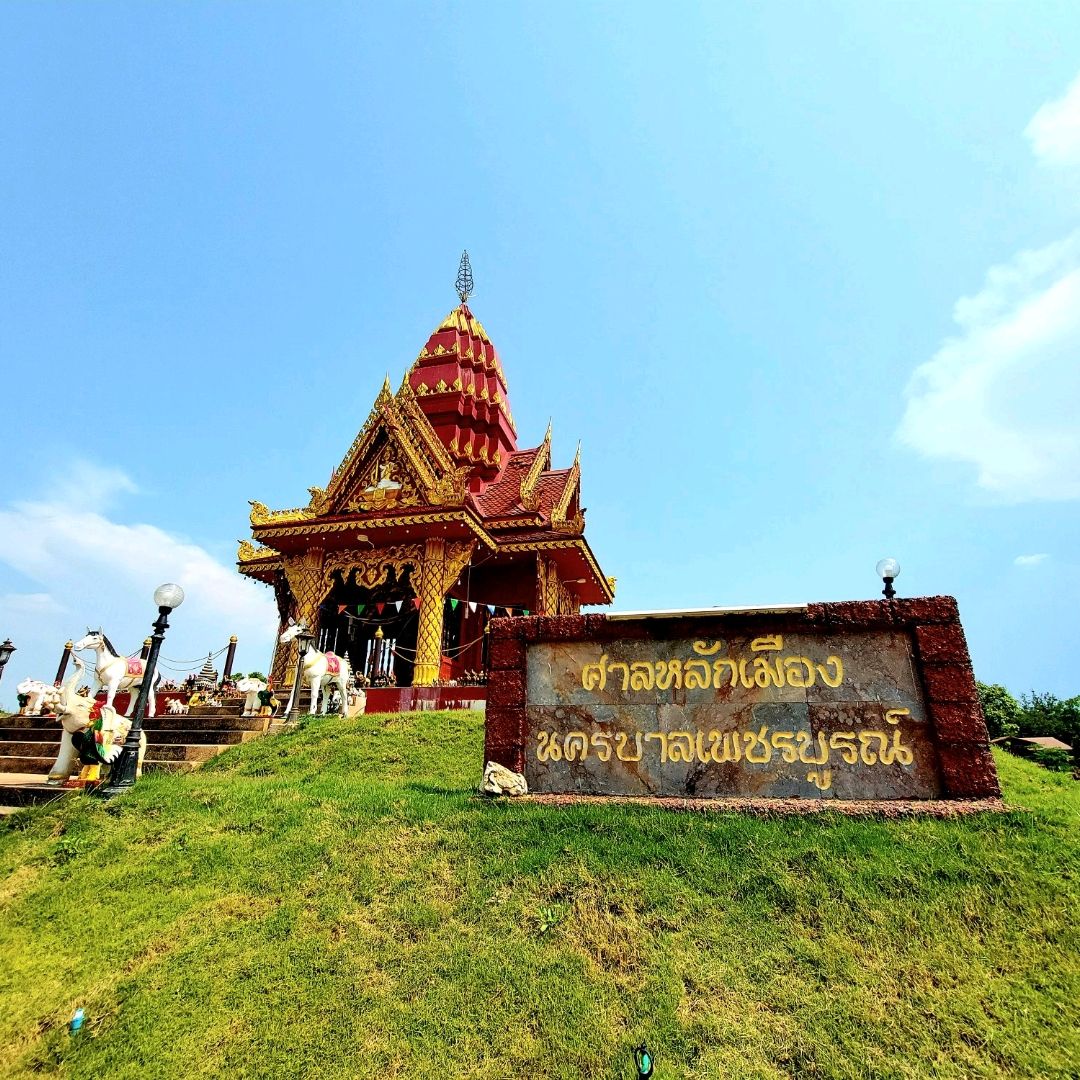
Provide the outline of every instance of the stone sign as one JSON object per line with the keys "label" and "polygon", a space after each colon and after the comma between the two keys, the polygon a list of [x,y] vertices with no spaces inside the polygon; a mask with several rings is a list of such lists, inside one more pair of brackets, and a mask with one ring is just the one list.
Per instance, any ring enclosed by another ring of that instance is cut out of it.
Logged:
{"label": "stone sign", "polygon": [[871,799],[988,798],[1000,794],[963,634],[952,598],[932,598],[711,613],[509,619],[494,621],[485,758],[524,774],[531,792],[591,795]]}

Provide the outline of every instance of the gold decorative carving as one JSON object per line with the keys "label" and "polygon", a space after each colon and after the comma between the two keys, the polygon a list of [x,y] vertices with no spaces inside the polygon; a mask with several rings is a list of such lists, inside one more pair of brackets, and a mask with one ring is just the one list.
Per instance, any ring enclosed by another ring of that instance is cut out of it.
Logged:
{"label": "gold decorative carving", "polygon": [[265,546],[257,546],[243,538],[239,543],[237,559],[238,563],[246,563],[265,560],[269,558],[281,558],[280,554],[272,548]]}
{"label": "gold decorative carving", "polygon": [[580,466],[576,460],[571,468],[562,492],[559,499],[553,508],[551,518],[553,523],[566,523],[570,503],[578,490],[580,482]]}
{"label": "gold decorative carving", "polygon": [[455,378],[452,389],[456,391],[462,391],[462,381],[460,375]]}
{"label": "gold decorative carving", "polygon": [[551,466],[551,448],[552,426],[550,421],[543,441],[536,454],[528,472],[521,482],[520,489],[520,503],[528,510],[535,511],[539,505],[538,484],[541,474]]}
{"label": "gold decorative carving", "polygon": [[250,518],[251,525],[262,525],[279,521],[297,521],[307,519],[313,516],[307,508],[295,508],[272,511],[264,504],[258,501],[248,500],[251,507]]}
{"label": "gold decorative carving", "polygon": [[444,393],[448,391],[449,387],[444,380],[440,379],[435,386],[435,393]]}
{"label": "gold decorative carving", "polygon": [[308,488],[311,498],[307,509],[312,512],[315,516],[319,516],[328,512],[328,501],[326,495],[326,489],[317,486],[313,486]]}
{"label": "gold decorative carving", "polygon": [[423,547],[418,544],[371,549],[348,549],[331,553],[326,556],[323,568],[323,582],[327,592],[333,587],[333,573],[347,571],[349,575],[355,573],[357,582],[365,587],[374,588],[386,581],[391,567],[400,580],[407,567],[412,567],[415,574],[421,568],[423,557]]}

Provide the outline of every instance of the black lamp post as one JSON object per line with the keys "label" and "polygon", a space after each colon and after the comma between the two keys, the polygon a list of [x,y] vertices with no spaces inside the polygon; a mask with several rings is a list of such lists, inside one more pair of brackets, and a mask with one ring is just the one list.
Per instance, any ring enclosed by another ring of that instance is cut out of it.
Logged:
{"label": "black lamp post", "polygon": [[883,581],[885,586],[883,594],[886,599],[892,599],[897,595],[892,583],[900,573],[900,564],[896,559],[889,557],[879,561],[876,566],[876,571]]}
{"label": "black lamp post", "polygon": [[304,660],[307,650],[314,638],[314,634],[305,627],[296,634],[296,640],[298,644],[298,656],[291,707],[287,718],[290,723],[298,720],[300,713],[300,696],[302,689],[302,683]]}
{"label": "black lamp post", "polygon": [[12,643],[10,639],[6,638],[0,646],[0,676],[2,676],[3,671],[16,648]]}
{"label": "black lamp post", "polygon": [[142,726],[163,638],[168,625],[168,614],[181,605],[184,599],[184,591],[178,584],[167,583],[160,586],[154,592],[153,599],[158,608],[159,615],[153,626],[150,649],[146,661],[142,679],[132,716],[131,726],[120,755],[111,765],[108,784],[99,789],[98,793],[106,797],[118,795],[132,788],[136,781]]}

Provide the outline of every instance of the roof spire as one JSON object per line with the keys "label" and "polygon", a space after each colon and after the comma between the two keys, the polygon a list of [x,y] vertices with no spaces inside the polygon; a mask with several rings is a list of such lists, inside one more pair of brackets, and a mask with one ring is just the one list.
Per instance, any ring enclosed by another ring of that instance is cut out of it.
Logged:
{"label": "roof spire", "polygon": [[467,250],[462,253],[455,285],[456,290],[463,305],[474,292],[474,282]]}

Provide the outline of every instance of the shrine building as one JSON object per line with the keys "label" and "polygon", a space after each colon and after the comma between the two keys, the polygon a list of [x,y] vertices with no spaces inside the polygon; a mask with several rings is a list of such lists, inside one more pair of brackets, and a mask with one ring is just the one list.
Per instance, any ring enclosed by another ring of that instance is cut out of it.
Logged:
{"label": "shrine building", "polygon": [[[581,498],[580,450],[569,468],[553,469],[551,424],[539,446],[519,448],[504,371],[497,351],[467,303],[473,285],[466,255],[457,279],[460,302],[432,333],[395,393],[388,376],[367,419],[325,487],[310,487],[307,506],[273,511],[260,502],[251,502],[252,541],[240,541],[239,572],[273,587],[282,628],[293,618],[315,633],[315,648],[347,656],[354,671],[405,687],[461,680],[487,668],[487,621],[495,614],[577,614],[582,604],[611,604],[616,580],[605,576],[587,541]],[[296,659],[296,644],[276,647],[271,669],[275,686],[292,684]]]}

